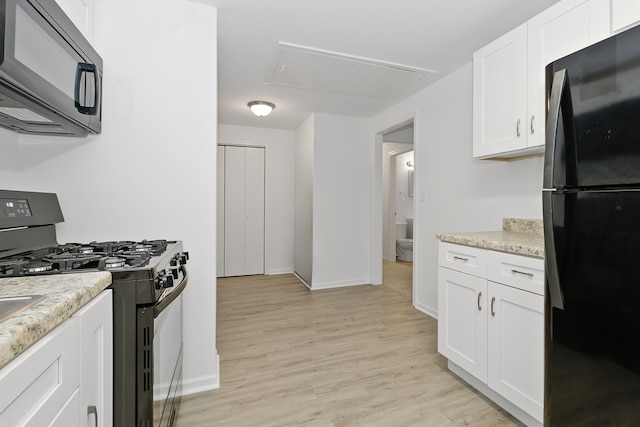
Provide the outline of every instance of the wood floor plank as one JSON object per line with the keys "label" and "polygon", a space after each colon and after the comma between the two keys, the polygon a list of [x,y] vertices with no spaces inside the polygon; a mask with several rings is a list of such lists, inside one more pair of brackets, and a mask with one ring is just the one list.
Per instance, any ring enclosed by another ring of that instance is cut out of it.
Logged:
{"label": "wood floor plank", "polygon": [[359,286],[315,291],[311,292],[293,275],[226,278],[218,280],[217,332],[221,382],[220,389],[183,397],[177,423],[178,427],[205,426],[259,427],[280,426],[340,427],[357,425],[366,426],[521,426],[515,419],[463,383],[446,369],[446,360],[437,353],[437,321],[411,307],[411,300],[404,294],[385,286]]}

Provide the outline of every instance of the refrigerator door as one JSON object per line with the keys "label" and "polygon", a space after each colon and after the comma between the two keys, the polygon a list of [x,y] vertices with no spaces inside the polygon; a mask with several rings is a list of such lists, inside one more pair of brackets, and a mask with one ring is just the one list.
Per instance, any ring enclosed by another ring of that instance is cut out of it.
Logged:
{"label": "refrigerator door", "polygon": [[[574,141],[577,182],[567,183],[568,187],[586,188],[591,187],[606,188],[620,186],[634,186],[640,184],[640,130],[637,122],[640,112],[640,57],[637,50],[640,43],[640,27],[636,27],[563,58],[547,66],[547,81],[558,71],[567,70],[567,78],[570,83],[571,101],[573,113],[572,121],[575,130]],[[567,158],[567,167],[571,167],[572,159]],[[565,115],[565,121],[570,119]]]}
{"label": "refrigerator door", "polygon": [[547,345],[546,349],[545,426],[631,426],[640,423],[640,320],[640,271],[638,267],[640,240],[640,189],[625,191],[584,191],[553,195],[556,215],[553,226],[557,229],[556,248],[559,252],[559,282],[564,308],[552,307],[547,298]]}

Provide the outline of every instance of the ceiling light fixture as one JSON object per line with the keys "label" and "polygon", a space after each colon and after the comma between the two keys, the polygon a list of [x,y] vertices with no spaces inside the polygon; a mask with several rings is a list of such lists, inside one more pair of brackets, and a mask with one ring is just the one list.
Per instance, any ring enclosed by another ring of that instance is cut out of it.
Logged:
{"label": "ceiling light fixture", "polygon": [[254,114],[259,117],[263,117],[269,115],[275,106],[274,104],[269,102],[263,101],[252,101],[248,103],[249,107]]}

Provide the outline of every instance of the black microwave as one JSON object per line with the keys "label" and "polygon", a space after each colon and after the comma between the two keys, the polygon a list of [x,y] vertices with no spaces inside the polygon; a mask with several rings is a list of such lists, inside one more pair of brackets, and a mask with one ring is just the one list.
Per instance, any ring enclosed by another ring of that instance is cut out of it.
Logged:
{"label": "black microwave", "polygon": [[0,0],[0,112],[0,126],[19,133],[70,136],[85,136],[90,133],[97,134],[101,133],[101,117],[102,59],[54,0]]}

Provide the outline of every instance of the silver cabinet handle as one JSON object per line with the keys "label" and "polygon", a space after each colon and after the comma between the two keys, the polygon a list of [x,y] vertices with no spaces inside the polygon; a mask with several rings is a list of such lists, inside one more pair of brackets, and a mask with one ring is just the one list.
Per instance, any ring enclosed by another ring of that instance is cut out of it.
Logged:
{"label": "silver cabinet handle", "polygon": [[521,121],[522,120],[518,119],[516,125],[516,132],[518,139],[520,136],[520,125]]}
{"label": "silver cabinet handle", "polygon": [[98,415],[97,408],[95,405],[91,405],[87,407],[87,414],[89,415],[93,415],[95,420],[95,426],[98,427]]}
{"label": "silver cabinet handle", "polygon": [[464,261],[462,262],[467,262],[470,260],[467,258],[457,256],[453,256],[453,259],[455,260]]}
{"label": "silver cabinet handle", "polygon": [[491,302],[491,315],[494,316],[495,316],[494,305],[495,301],[495,297],[492,297]]}
{"label": "silver cabinet handle", "polygon": [[482,308],[480,304],[482,293],[483,292],[479,292],[478,294],[477,301],[477,306],[479,311],[483,310],[482,309]]}
{"label": "silver cabinet handle", "polygon": [[534,275],[535,274],[521,271],[514,269],[513,269],[510,271],[514,274],[518,274],[530,277],[533,277]]}
{"label": "silver cabinet handle", "polygon": [[535,115],[532,115],[531,117],[530,126],[530,130],[531,134],[533,134],[535,133],[534,124]]}

